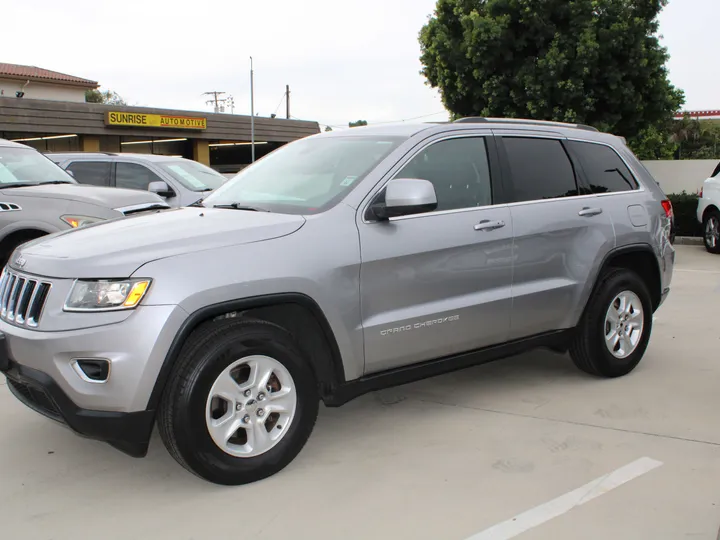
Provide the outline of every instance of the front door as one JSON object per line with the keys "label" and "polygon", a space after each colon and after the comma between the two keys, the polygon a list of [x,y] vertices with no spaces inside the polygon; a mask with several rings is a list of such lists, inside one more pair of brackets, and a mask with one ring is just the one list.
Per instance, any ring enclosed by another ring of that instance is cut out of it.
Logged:
{"label": "front door", "polygon": [[358,223],[361,245],[361,302],[365,349],[365,373],[371,373],[475,349],[506,341],[509,329],[511,304],[512,240],[512,222],[509,208],[504,204],[493,204],[497,197],[499,182],[497,155],[493,138],[478,135],[439,139],[429,143],[408,159],[395,178],[417,178],[429,180],[434,184],[439,206],[435,211],[378,222],[366,220],[361,206]]}
{"label": "front door", "polygon": [[614,247],[615,238],[611,215],[583,183],[566,149],[564,140],[520,134],[513,136],[507,134],[498,139],[498,149],[508,183],[510,207],[514,230],[513,305],[510,335],[511,340],[574,327],[582,310],[581,304],[588,282],[595,277],[591,274],[598,264],[597,259]]}

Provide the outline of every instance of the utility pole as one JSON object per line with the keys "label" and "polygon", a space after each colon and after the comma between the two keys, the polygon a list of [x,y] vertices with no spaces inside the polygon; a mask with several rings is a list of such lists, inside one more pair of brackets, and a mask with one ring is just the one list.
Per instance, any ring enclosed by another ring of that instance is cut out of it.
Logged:
{"label": "utility pole", "polygon": [[203,93],[203,95],[207,95],[214,96],[209,100],[205,103],[209,105],[214,103],[214,113],[220,113],[221,104],[224,103],[225,99],[220,99],[219,96],[226,94],[226,92],[218,91],[212,91]]}
{"label": "utility pole", "polygon": [[255,141],[254,112],[254,80],[253,63],[253,59],[250,55],[250,79],[251,115],[251,163],[254,163],[255,159]]}
{"label": "utility pole", "polygon": [[286,118],[290,120],[290,89],[289,85],[286,85]]}

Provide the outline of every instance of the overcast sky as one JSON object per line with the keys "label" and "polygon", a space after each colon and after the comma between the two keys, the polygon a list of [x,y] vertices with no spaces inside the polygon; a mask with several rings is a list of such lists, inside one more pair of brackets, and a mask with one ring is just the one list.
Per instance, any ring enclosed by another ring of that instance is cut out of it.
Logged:
{"label": "overcast sky", "polygon": [[[2,10],[2,47],[0,62],[33,65],[99,81],[102,86],[118,92],[131,105],[210,111],[201,93],[218,89],[234,96],[236,113],[249,113],[249,55],[254,56],[256,113],[285,115],[284,102],[278,109],[286,84],[291,85],[291,115],[341,127],[351,120],[365,119],[372,123],[412,119],[442,120],[447,118],[437,92],[425,85],[421,75],[417,34],[434,7],[435,0],[215,0],[200,2],[177,0],[64,1],[50,0],[5,1]],[[685,90],[688,109],[720,108],[720,75],[716,34],[720,11],[719,0],[672,0],[661,17],[661,33],[672,57],[669,65],[672,83]]]}

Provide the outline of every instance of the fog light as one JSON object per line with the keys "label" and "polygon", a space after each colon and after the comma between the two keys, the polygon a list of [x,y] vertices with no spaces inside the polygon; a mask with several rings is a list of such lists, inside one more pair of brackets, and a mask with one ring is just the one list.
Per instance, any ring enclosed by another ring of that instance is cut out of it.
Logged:
{"label": "fog light", "polygon": [[87,382],[98,383],[106,383],[110,374],[110,362],[105,359],[75,359],[72,364],[75,370],[81,378]]}

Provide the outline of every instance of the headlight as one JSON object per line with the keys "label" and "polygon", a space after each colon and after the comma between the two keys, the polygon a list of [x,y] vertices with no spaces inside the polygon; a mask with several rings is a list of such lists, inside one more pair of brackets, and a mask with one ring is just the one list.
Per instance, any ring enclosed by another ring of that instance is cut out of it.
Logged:
{"label": "headlight", "polygon": [[103,218],[92,217],[86,216],[79,216],[65,215],[60,217],[62,220],[73,228],[77,228],[94,223],[106,220]]}
{"label": "headlight", "polygon": [[150,279],[129,279],[122,280],[76,281],[67,299],[64,307],[65,311],[105,311],[129,309],[135,308],[143,298],[151,283]]}

